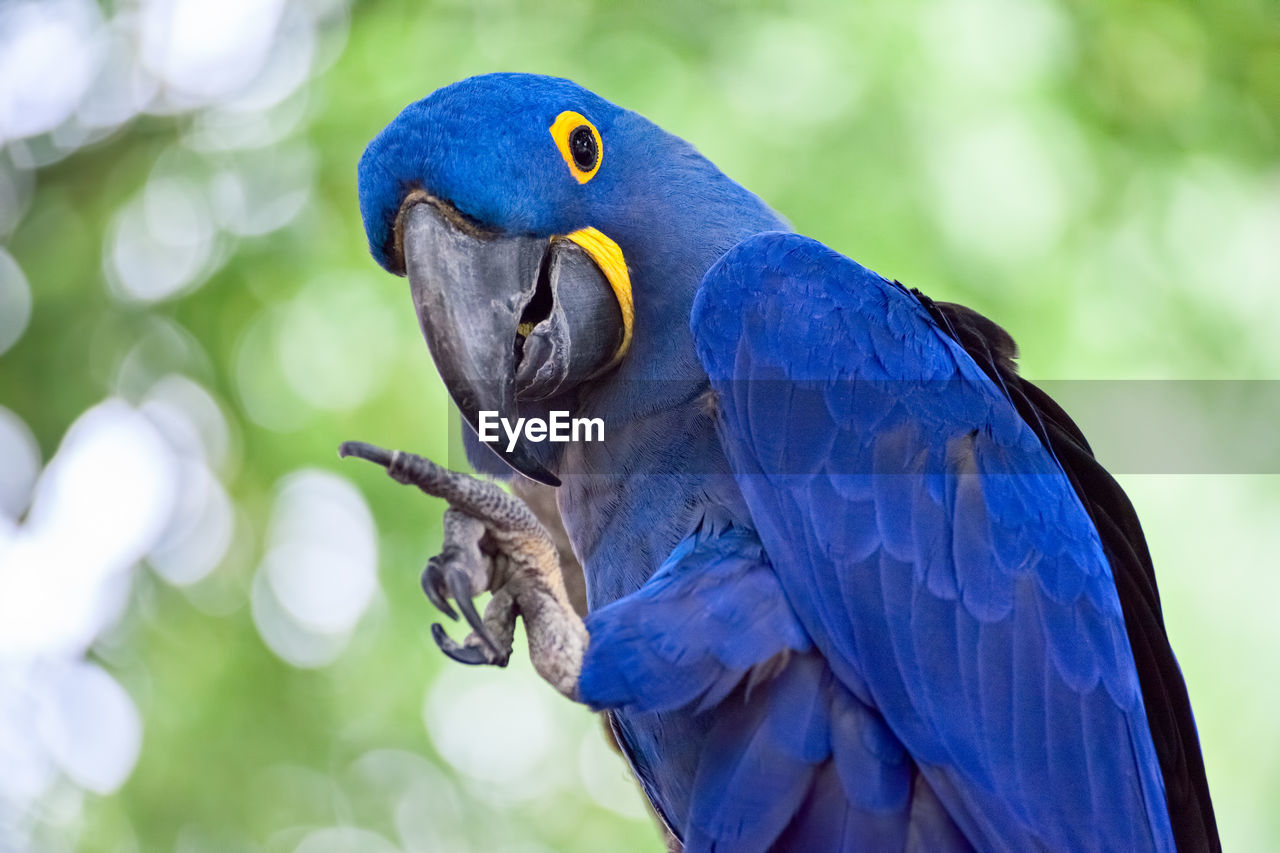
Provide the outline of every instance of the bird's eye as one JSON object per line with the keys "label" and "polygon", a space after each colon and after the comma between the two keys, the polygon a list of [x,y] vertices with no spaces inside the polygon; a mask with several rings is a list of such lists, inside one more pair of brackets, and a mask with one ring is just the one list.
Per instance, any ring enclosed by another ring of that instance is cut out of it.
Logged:
{"label": "bird's eye", "polygon": [[584,184],[593,178],[599,169],[603,158],[603,146],[599,132],[592,123],[579,113],[571,111],[565,111],[560,114],[549,128],[551,134],[560,152],[572,175],[580,184]]}
{"label": "bird's eye", "polygon": [[569,138],[570,151],[576,165],[584,172],[590,171],[594,167],[598,154],[594,136],[588,126],[579,126],[572,131]]}

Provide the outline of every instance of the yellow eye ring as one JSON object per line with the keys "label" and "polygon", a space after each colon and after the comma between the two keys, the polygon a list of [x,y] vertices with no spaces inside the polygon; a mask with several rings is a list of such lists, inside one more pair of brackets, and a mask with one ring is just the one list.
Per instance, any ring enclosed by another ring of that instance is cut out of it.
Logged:
{"label": "yellow eye ring", "polygon": [[558,148],[572,175],[582,185],[591,180],[599,170],[604,155],[602,140],[598,131],[592,123],[579,113],[572,111],[565,111],[558,115],[549,130]]}

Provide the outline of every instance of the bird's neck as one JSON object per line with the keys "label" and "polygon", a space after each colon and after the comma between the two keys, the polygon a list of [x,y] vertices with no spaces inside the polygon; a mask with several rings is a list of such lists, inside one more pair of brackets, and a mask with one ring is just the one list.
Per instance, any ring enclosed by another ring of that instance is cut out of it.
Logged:
{"label": "bird's neck", "polygon": [[791,229],[759,198],[723,174],[687,144],[632,115],[627,120],[647,125],[631,138],[652,137],[653,147],[664,152],[657,160],[639,151],[622,153],[623,162],[648,163],[644,178],[622,183],[632,189],[611,219],[610,232],[626,256],[633,288],[635,319],[631,348],[619,369],[578,394],[575,413],[604,420],[605,441],[567,445],[555,468],[564,483],[557,495],[565,525],[586,572],[589,603],[595,609],[637,589],[652,575],[679,542],[704,523],[750,522],[718,437],[708,378],[696,355],[690,324],[690,310],[704,274],[721,256],[741,240],[764,231]]}
{"label": "bird's neck", "polygon": [[565,526],[586,574],[588,600],[593,610],[632,592],[646,582],[680,541],[704,524],[747,523],[749,517],[716,433],[714,415],[702,399],[653,412],[606,434],[606,442],[573,444],[567,453],[558,501]]}
{"label": "bird's neck", "polygon": [[685,204],[659,206],[656,201],[642,199],[631,202],[634,209],[663,211],[619,224],[616,237],[626,256],[632,283],[635,317],[630,350],[620,368],[587,393],[596,407],[620,424],[686,403],[705,388],[706,374],[696,355],[690,323],[691,308],[704,275],[723,254],[746,238],[769,230],[790,230],[787,224],[757,197],[716,171],[717,180]]}

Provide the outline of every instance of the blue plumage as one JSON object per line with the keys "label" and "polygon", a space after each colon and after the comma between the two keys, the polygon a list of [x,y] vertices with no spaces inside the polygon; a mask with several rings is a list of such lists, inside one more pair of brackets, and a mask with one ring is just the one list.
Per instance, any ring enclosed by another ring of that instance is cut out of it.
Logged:
{"label": "blue plumage", "polygon": [[[722,532],[701,530],[679,545],[665,564],[639,591],[593,612],[586,621],[592,640],[578,685],[584,701],[597,708],[627,707],[641,712],[670,710],[719,702],[724,686],[735,687],[752,668],[788,652],[807,652],[812,645],[785,600],[776,577],[764,559],[759,539],[750,531],[735,529]],[[697,625],[696,641],[669,628],[674,625]]]}
{"label": "blue plumage", "polygon": [[[1044,424],[1027,422],[992,355],[980,365],[958,331],[940,326],[938,308],[808,238],[788,233],[783,220],[680,140],[566,81],[522,75],[492,75],[462,82],[410,107],[369,146],[360,168],[361,207],[374,256],[388,268],[396,210],[408,189],[424,188],[488,229],[548,236],[591,225],[618,242],[630,268],[636,310],[634,346],[617,370],[581,386],[567,402],[581,415],[605,417],[608,440],[546,461],[563,479],[559,505],[588,579],[590,641],[577,687],[582,701],[611,713],[617,735],[645,790],[687,850],[1171,850],[1175,837],[1145,703],[1163,694],[1141,682],[1128,632],[1132,631],[1113,571],[1115,540],[1100,540],[1093,503],[1062,467]],[[598,175],[584,186],[571,179],[546,133],[552,118],[568,108],[585,114],[599,129],[605,152]]]}
{"label": "blue plumage", "polygon": [[[1096,533],[1067,480],[999,390],[906,292],[813,241],[795,235],[765,234],[739,244],[710,270],[693,309],[693,326],[701,358],[722,401],[721,434],[756,526],[789,600],[825,657],[854,669],[860,699],[879,709],[967,836],[983,849],[1169,849],[1173,846],[1160,777],[1114,585]],[[824,469],[801,474],[766,467],[775,459],[760,452],[756,412],[783,410],[798,393],[850,398],[843,421],[817,414],[772,423],[772,442],[831,445]],[[872,517],[878,534],[874,549],[860,560],[833,560],[820,517]],[[870,496],[862,500],[832,499],[827,472],[873,474]],[[849,336],[850,347],[813,347],[857,323],[879,332]],[[769,321],[808,307],[804,335]],[[889,383],[894,391],[868,397],[858,393],[862,382]],[[1006,524],[1034,512],[1038,523]]]}
{"label": "blue plumage", "polygon": [[[593,613],[587,620],[591,640],[579,683],[581,699],[593,707],[612,709],[642,769],[646,790],[668,822],[681,828],[688,849],[765,850],[787,831],[794,840],[828,838],[829,832],[847,833],[851,847],[862,848],[871,838],[904,842],[911,827],[917,771],[908,754],[877,711],[853,695],[834,675],[793,612],[754,531],[735,528],[723,532],[701,530],[689,537],[641,590]],[[953,840],[960,838],[950,820],[933,805],[929,820]]]}

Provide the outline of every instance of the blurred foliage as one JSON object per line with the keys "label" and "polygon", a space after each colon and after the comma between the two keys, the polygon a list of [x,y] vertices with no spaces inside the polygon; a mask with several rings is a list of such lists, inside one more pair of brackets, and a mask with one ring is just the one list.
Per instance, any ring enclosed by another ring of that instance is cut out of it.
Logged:
{"label": "blurred foliage", "polygon": [[[336,444],[351,437],[445,456],[448,407],[419,336],[405,285],[369,261],[356,205],[355,165],[365,143],[404,106],[439,86],[481,71],[523,70],[567,76],[681,135],[808,233],[887,275],[992,315],[1019,339],[1032,377],[1280,379],[1274,316],[1280,308],[1280,11],[1268,0],[1212,3],[983,0],[757,3],[555,3],[371,1],[335,16],[322,40],[337,58],[267,115],[290,128],[263,146],[208,147],[200,110],[138,117],[107,137],[36,169],[30,206],[5,244],[32,286],[34,310],[24,336],[0,358],[0,403],[26,421],[47,461],[76,417],[110,395],[138,402],[161,376],[181,372],[213,395],[229,427],[229,452],[215,471],[235,504],[235,541],[216,570],[192,586],[178,587],[143,569],[135,574],[126,612],[90,653],[124,685],[140,709],[145,734],[138,764],[118,794],[79,798],[63,786],[42,805],[40,844],[89,850],[379,850],[369,831],[402,850],[654,850],[661,842],[614,758],[605,763],[597,720],[536,682],[519,650],[512,671],[484,672],[448,667],[427,632],[435,615],[417,589],[417,570],[439,544],[440,505],[406,492],[370,469],[337,462]],[[1275,579],[1277,488],[1273,478],[1126,478],[1149,529],[1172,633],[1197,708],[1224,840],[1230,849],[1264,849],[1280,840],[1280,735],[1274,723]],[[338,659],[318,668],[293,667],[262,642],[249,603],[281,477],[306,467],[330,470],[357,483],[378,525],[379,591]],[[294,216],[258,235],[219,222],[201,271],[183,290],[159,300],[133,299],[108,283],[121,210],[157,179],[211,188],[226,171],[270,178],[296,171],[307,195]],[[525,757],[503,777],[506,754]]]}

